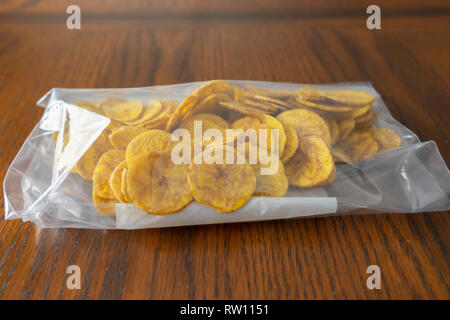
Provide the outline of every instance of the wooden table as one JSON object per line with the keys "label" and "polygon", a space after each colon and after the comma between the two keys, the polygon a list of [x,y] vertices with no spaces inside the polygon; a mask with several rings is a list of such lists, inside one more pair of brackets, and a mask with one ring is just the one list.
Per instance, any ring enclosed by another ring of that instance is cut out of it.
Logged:
{"label": "wooden table", "polygon": [[[270,0],[256,6],[253,1],[233,1],[221,7],[222,0],[200,4],[195,1],[173,1],[168,4],[142,7],[141,2],[131,0],[128,8],[111,1],[77,1],[82,9],[82,30],[68,31],[65,25],[65,1],[8,2],[0,6],[0,176],[2,180],[11,161],[43,112],[34,103],[51,87],[84,87],[89,88],[150,86],[220,78],[315,83],[350,81],[370,81],[382,95],[394,117],[418,134],[421,140],[435,140],[446,163],[450,160],[449,136],[450,12],[448,1],[381,2],[383,29],[371,31],[365,25],[367,2],[350,1],[345,6],[329,5],[324,1],[287,2],[275,8]],[[3,220],[4,210],[1,198],[0,222],[0,299],[142,299],[387,299],[449,299],[449,215],[444,213],[357,215],[284,221],[129,231],[108,231],[61,229],[41,229],[29,223]],[[369,290],[366,286],[366,267],[372,264],[381,266],[382,290]],[[82,273],[81,290],[69,290],[66,285],[68,265],[79,265]]]}

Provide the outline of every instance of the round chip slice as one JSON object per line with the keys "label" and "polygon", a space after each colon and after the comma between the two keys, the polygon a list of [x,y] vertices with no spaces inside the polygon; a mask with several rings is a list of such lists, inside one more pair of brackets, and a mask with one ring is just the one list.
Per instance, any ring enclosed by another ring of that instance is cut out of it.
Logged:
{"label": "round chip slice", "polygon": [[219,127],[225,129],[230,128],[230,126],[226,120],[219,116],[211,113],[196,113],[196,114],[190,117],[183,122],[183,123],[179,126],[183,128],[187,123],[197,120],[208,120],[213,122]]}
{"label": "round chip slice", "polygon": [[256,188],[253,196],[283,197],[286,193],[289,186],[288,180],[285,174],[284,169],[282,162],[278,160],[277,162],[278,168],[274,174],[262,174],[261,169],[263,167],[267,168],[271,165],[267,165],[257,164],[252,166],[256,177]]}
{"label": "round chip slice", "polygon": [[126,149],[126,148],[131,140],[138,135],[146,131],[146,129],[140,127],[132,126],[121,126],[113,131],[108,137],[112,145],[117,149]]}
{"label": "round chip slice", "polygon": [[355,127],[355,120],[354,122],[353,118],[346,118],[348,119],[344,119],[338,122],[339,130],[340,134],[339,135],[339,139],[344,139],[348,137]]}
{"label": "round chip slice", "polygon": [[121,189],[121,193],[126,203],[132,203],[132,201],[128,193],[127,176],[128,170],[129,169],[125,168],[124,169],[122,172]]}
{"label": "round chip slice", "polygon": [[131,140],[126,149],[126,157],[128,168],[130,168],[134,160],[140,156],[150,152],[161,153],[170,153],[173,147],[177,142],[172,134],[162,130],[152,129],[154,130],[149,130],[142,133]]}
{"label": "round chip slice", "polygon": [[143,110],[143,104],[139,101],[127,101],[116,104],[112,105],[101,105],[104,111],[106,116],[114,120],[122,122],[131,122],[137,119],[141,114]]}
{"label": "round chip slice", "polygon": [[113,199],[108,199],[101,197],[94,193],[93,192],[93,197],[92,197],[94,205],[99,213],[103,214],[104,215],[111,215],[115,214],[115,207],[117,200]]}
{"label": "round chip slice", "polygon": [[367,130],[369,130],[373,133],[374,137],[377,142],[379,146],[380,150],[384,150],[396,148],[400,147],[402,144],[402,140],[401,138],[394,130],[386,128],[373,128],[369,129]]}
{"label": "round chip slice", "polygon": [[94,193],[103,198],[111,199],[115,199],[115,195],[111,189],[109,182],[111,175],[113,171],[121,162],[125,160],[125,152],[122,150],[111,150],[104,153],[100,158],[94,171],[93,176],[93,193]]}
{"label": "round chip slice", "polygon": [[77,173],[85,179],[92,180],[93,173],[98,161],[102,155],[109,150],[113,148],[108,139],[106,132],[102,132],[98,138],[78,161],[74,167]]}
{"label": "round chip slice", "polygon": [[285,148],[283,153],[280,159],[283,163],[287,162],[295,153],[298,147],[299,142],[298,140],[298,136],[296,132],[292,127],[288,125],[284,125],[284,129],[286,134],[286,139]]}
{"label": "round chip slice", "polygon": [[199,104],[210,95],[220,93],[228,95],[233,98],[234,92],[233,88],[228,82],[221,80],[214,80],[210,81],[196,89],[193,93],[185,98],[177,107],[169,120],[167,124],[166,130],[171,131],[177,126],[179,122],[186,120],[190,115],[196,112]]}
{"label": "round chip slice", "polygon": [[263,115],[261,118],[249,117],[250,116],[244,117],[233,122],[232,127],[234,130],[241,129],[245,131],[249,129],[253,129],[256,130],[256,135],[258,135],[258,142],[260,142],[260,134],[259,129],[267,129],[267,140],[266,142],[267,150],[271,150],[271,138],[272,134],[271,130],[275,129],[278,130],[278,158],[284,153],[286,141],[286,133],[284,127],[279,120],[269,115]]}
{"label": "round chip slice", "polygon": [[123,171],[127,168],[127,164],[125,159],[113,170],[109,181],[110,187],[115,197],[119,202],[123,203],[127,202],[121,190],[122,184],[122,179]]}
{"label": "round chip slice", "polygon": [[211,207],[222,213],[230,212],[236,210],[245,204],[250,198],[254,192],[256,187],[256,179],[252,166],[246,163],[242,164],[208,164],[204,162],[199,164],[194,163],[189,164],[188,176],[188,180],[194,199],[200,203]]}
{"label": "round chip slice", "polygon": [[376,113],[371,109],[363,115],[354,119],[355,123],[355,128],[357,129],[368,128],[372,126],[376,119]]}
{"label": "round chip slice", "polygon": [[295,129],[299,137],[314,136],[321,137],[329,146],[331,143],[330,131],[328,125],[324,119],[316,113],[312,111],[304,109],[293,109],[280,113],[276,118],[284,125],[290,126]]}
{"label": "round chip slice", "polygon": [[356,131],[350,134],[351,135],[342,141],[343,146],[347,149],[353,161],[358,161],[367,159],[373,156],[379,149],[378,144],[372,132],[366,130]]}
{"label": "round chip slice", "polygon": [[331,145],[333,145],[338,141],[340,134],[340,128],[336,121],[332,119],[328,119],[328,123],[330,130]]}
{"label": "round chip slice", "polygon": [[134,126],[137,125],[147,122],[151,120],[157,116],[162,110],[162,102],[158,100],[156,100],[148,103],[148,104],[143,110],[139,117],[134,120],[130,121],[127,121],[126,124]]}
{"label": "round chip slice", "polygon": [[374,97],[370,94],[366,92],[362,91],[338,90],[333,90],[329,91],[322,91],[326,98],[327,98],[343,104],[358,106],[361,106],[370,104],[374,101]]}
{"label": "round chip slice", "polygon": [[170,154],[161,154],[150,152],[145,155],[138,157],[128,169],[127,177],[128,191],[129,196],[138,207],[151,214],[163,215],[176,212],[182,209],[192,201],[192,194],[187,181],[187,165],[182,164],[176,165],[172,162]]}
{"label": "round chip slice", "polygon": [[301,187],[311,187],[324,184],[333,172],[334,162],[327,145],[322,138],[315,136],[308,136],[299,139],[299,148],[292,158],[285,164],[285,172],[288,178],[290,184]]}
{"label": "round chip slice", "polygon": [[224,102],[231,101],[234,99],[228,94],[220,93],[215,93],[217,94],[212,94],[201,101],[199,103],[197,107],[195,112],[198,113],[213,113],[222,114],[224,109],[221,105],[220,107],[220,102]]}

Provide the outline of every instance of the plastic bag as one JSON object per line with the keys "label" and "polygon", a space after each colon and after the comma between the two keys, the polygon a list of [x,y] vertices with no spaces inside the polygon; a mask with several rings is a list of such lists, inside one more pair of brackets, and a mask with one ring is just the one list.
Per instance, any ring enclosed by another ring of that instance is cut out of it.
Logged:
{"label": "plastic bag", "polygon": [[[401,147],[379,152],[368,159],[350,164],[336,164],[336,177],[332,183],[312,188],[291,187],[284,197],[251,197],[246,204],[231,213],[221,214],[212,208],[194,201],[177,213],[162,215],[148,214],[132,203],[115,203],[115,214],[102,216],[92,202],[92,182],[71,171],[79,160],[112,122],[105,116],[77,106],[82,101],[98,102],[111,99],[146,102],[152,100],[172,100],[179,103],[206,82],[197,82],[174,85],[124,89],[52,89],[36,103],[46,109],[43,116],[30,135],[8,169],[4,182],[5,218],[31,221],[42,227],[57,227],[116,229],[132,229],[281,219],[349,213],[445,211],[449,209],[450,175],[434,141],[420,142],[416,135],[393,118],[375,89],[368,83],[347,83],[307,86],[323,90],[342,90],[365,91],[375,98],[372,108],[377,117],[372,126],[394,130],[402,139]],[[252,81],[227,81],[233,86],[241,89],[249,85],[253,87],[293,92],[306,85]]]}

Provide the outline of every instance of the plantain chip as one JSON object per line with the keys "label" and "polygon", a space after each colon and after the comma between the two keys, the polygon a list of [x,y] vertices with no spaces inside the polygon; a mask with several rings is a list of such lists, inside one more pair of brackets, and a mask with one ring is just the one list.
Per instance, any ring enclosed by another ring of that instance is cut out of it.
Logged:
{"label": "plantain chip", "polygon": [[315,136],[308,136],[299,139],[299,148],[292,158],[285,164],[285,172],[291,185],[302,187],[311,187],[324,184],[333,172],[334,162],[327,145],[322,138]]}
{"label": "plantain chip", "polygon": [[165,100],[161,102],[162,104],[162,108],[161,112],[152,119],[144,122],[138,125],[138,126],[142,127],[146,129],[165,129],[168,121],[173,111],[176,108],[177,104],[175,101],[169,100]]}
{"label": "plantain chip", "polygon": [[330,131],[328,125],[324,119],[316,113],[312,111],[304,109],[294,109],[286,111],[279,114],[276,118],[284,125],[290,126],[295,129],[299,137],[314,136],[321,137],[329,146],[331,143]]}
{"label": "plantain chip", "polygon": [[102,155],[99,160],[95,168],[93,175],[93,193],[94,193],[103,198],[110,199],[115,199],[114,193],[111,189],[109,182],[111,175],[113,171],[125,158],[125,152],[122,150],[109,150]]}
{"label": "plantain chip", "polygon": [[117,104],[113,104],[111,105],[107,104],[103,104],[102,107],[105,113],[105,115],[111,119],[116,120],[122,122],[131,122],[137,119],[141,114],[143,110],[143,104],[139,101],[124,101],[126,102],[121,102]]}
{"label": "plantain chip", "polygon": [[214,94],[220,93],[228,95],[233,98],[234,92],[233,88],[230,84],[225,81],[221,80],[214,80],[210,81],[196,89],[193,93],[185,98],[177,107],[167,123],[166,130],[169,131],[173,130],[179,123],[187,119],[190,115],[195,113],[197,111],[198,105],[200,105],[202,101],[211,95]]}
{"label": "plantain chip", "polygon": [[340,139],[344,139],[348,137],[355,127],[355,120],[354,122],[353,118],[347,118],[338,122],[339,130],[340,133],[339,136]]}
{"label": "plantain chip", "polygon": [[195,121],[204,120],[212,121],[213,122],[220,128],[226,129],[231,127],[230,126],[229,124],[226,120],[219,116],[211,113],[196,113],[196,114],[190,117],[183,122],[180,126],[180,127],[184,127],[187,123]]}
{"label": "plantain chip", "polygon": [[176,212],[182,209],[192,201],[192,194],[187,181],[187,165],[182,164],[176,165],[172,162],[170,154],[162,154],[150,152],[137,158],[128,169],[127,178],[128,192],[130,197],[137,206],[148,213],[153,214],[163,215]]}
{"label": "plantain chip", "polygon": [[371,129],[377,142],[379,146],[380,150],[386,150],[400,147],[402,144],[402,140],[401,138],[394,130],[386,128],[375,128]]}
{"label": "plantain chip", "polygon": [[[259,130],[263,129],[267,130],[267,141],[266,141],[267,150],[271,150],[271,144],[272,130],[278,130],[278,158],[284,153],[286,141],[286,134],[283,126],[279,120],[269,115],[263,115],[261,118],[249,117],[250,116],[244,117],[233,122],[232,127],[234,130],[241,129],[245,131],[249,129],[253,129],[256,130],[256,134],[259,135]],[[260,145],[262,136],[259,136],[258,140]]]}
{"label": "plantain chip", "polygon": [[96,193],[93,193],[93,201],[94,205],[98,211],[100,213],[104,215],[113,215],[115,214],[115,210],[116,200],[114,199],[109,199],[98,196]]}
{"label": "plantain chip", "polygon": [[[252,166],[247,163],[241,164],[226,164],[208,163],[204,162],[197,164],[195,161],[189,165],[188,174],[188,182],[195,200],[200,203],[211,207],[222,213],[230,212],[236,210],[245,204],[254,193],[256,186],[256,178]],[[226,157],[226,152],[224,152],[224,160]]]}
{"label": "plantain chip", "polygon": [[81,176],[86,179],[91,180],[96,166],[98,161],[102,155],[109,150],[113,148],[108,139],[106,132],[102,132],[98,138],[78,161],[74,168],[77,173]]}
{"label": "plantain chip", "polygon": [[105,128],[105,132],[109,133],[122,126],[123,126],[123,123],[120,122],[112,119],[110,119],[110,121],[109,125]]}
{"label": "plantain chip", "polygon": [[220,105],[228,109],[239,113],[243,115],[255,117],[259,118],[263,118],[265,114],[265,112],[258,108],[254,106],[249,105],[238,102],[233,102],[229,101],[231,102],[221,102]]}
{"label": "plantain chip", "polygon": [[288,125],[284,125],[284,128],[286,136],[286,141],[284,151],[280,159],[283,163],[287,162],[295,153],[298,147],[299,142],[298,141],[298,136],[296,131],[292,127]]}
{"label": "plantain chip", "polygon": [[270,98],[283,99],[291,98],[296,96],[296,93],[291,91],[285,90],[279,90],[267,89],[248,85],[244,87],[245,90],[250,94],[251,94],[270,97]]}
{"label": "plantain chip", "polygon": [[123,203],[127,202],[121,189],[122,185],[122,180],[123,172],[127,167],[126,159],[118,165],[116,167],[112,172],[109,180],[109,184],[112,191],[115,197],[119,202]]}
{"label": "plantain chip", "polygon": [[345,106],[325,105],[327,104],[322,103],[314,102],[307,100],[300,98],[302,97],[297,97],[297,101],[301,104],[309,108],[315,109],[313,110],[315,111],[324,112],[341,113],[345,113],[353,111],[353,107]]}
{"label": "plantain chip", "polygon": [[128,169],[126,168],[124,168],[123,172],[122,170],[121,188],[121,193],[126,203],[132,203],[132,201],[128,194],[127,177]]}
{"label": "plantain chip", "polygon": [[206,97],[201,101],[199,103],[197,107],[196,108],[195,113],[210,113],[223,114],[223,112],[224,108],[220,105],[220,102],[224,102],[231,101],[234,99],[228,94],[220,93],[217,93],[213,94],[209,95],[211,96]]}
{"label": "plantain chip", "polygon": [[351,112],[350,117],[355,118],[357,118],[365,114],[371,110],[371,106],[370,104],[368,105],[356,108]]}
{"label": "plantain chip", "polygon": [[330,139],[332,147],[338,140],[340,135],[340,128],[336,121],[332,119],[328,119],[328,123],[330,130]]}
{"label": "plantain chip", "polygon": [[122,126],[112,131],[112,132],[108,137],[112,145],[117,149],[126,149],[126,148],[131,140],[138,135],[146,131],[147,130],[141,127],[131,126]]}
{"label": "plantain chip", "polygon": [[142,133],[131,140],[126,149],[126,157],[128,168],[130,168],[134,161],[136,159],[140,156],[150,152],[161,153],[170,153],[173,147],[176,143],[176,141],[172,140],[174,138],[172,134],[162,130],[154,129],[153,130],[149,130]]}
{"label": "plantain chip", "polygon": [[372,126],[376,119],[376,113],[371,109],[363,115],[354,119],[355,123],[355,129],[359,129],[368,128]]}
{"label": "plantain chip", "polygon": [[158,100],[156,100],[148,103],[146,107],[143,110],[139,117],[134,120],[130,121],[124,121],[127,125],[135,126],[149,121],[156,117],[162,110],[162,102]]}
{"label": "plantain chip", "polygon": [[366,92],[362,91],[338,90],[332,90],[328,91],[323,91],[326,98],[330,99],[343,104],[357,106],[362,106],[371,104],[374,100],[374,97],[370,94]]}
{"label": "plantain chip", "polygon": [[355,131],[349,135],[346,139],[342,140],[342,144],[347,151],[350,156],[352,161],[355,162],[363,160],[368,159],[374,155],[379,149],[378,143],[374,137],[373,133],[366,130],[360,131]]}
{"label": "plantain chip", "polygon": [[265,165],[259,163],[255,165],[252,165],[255,174],[256,180],[256,188],[253,196],[281,197],[283,197],[286,193],[289,187],[289,183],[284,171],[284,167],[281,161],[278,161],[278,169],[275,174],[261,174],[261,167],[269,167],[269,164]]}

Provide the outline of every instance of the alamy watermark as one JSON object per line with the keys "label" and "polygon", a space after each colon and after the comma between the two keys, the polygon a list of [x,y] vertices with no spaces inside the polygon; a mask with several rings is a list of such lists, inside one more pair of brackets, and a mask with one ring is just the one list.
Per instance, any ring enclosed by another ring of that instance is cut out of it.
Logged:
{"label": "alamy watermark", "polygon": [[80,290],[81,288],[81,270],[79,266],[77,265],[71,265],[66,269],[66,273],[71,275],[66,279],[66,284],[67,288],[71,290],[75,289]]}
{"label": "alamy watermark", "polygon": [[81,11],[79,6],[77,5],[69,5],[66,9],[66,13],[70,15],[66,18],[66,25],[69,30],[80,29],[81,29]]}
{"label": "alamy watermark", "polygon": [[225,129],[225,138],[221,130],[211,128],[204,131],[202,129],[202,120],[194,121],[194,136],[191,138],[191,132],[186,129],[180,128],[172,132],[173,136],[173,140],[178,142],[172,150],[171,157],[173,163],[177,165],[194,163],[195,164],[242,164],[246,163],[253,164],[261,164],[260,175],[273,175],[278,172],[279,164],[279,129],[248,129],[245,131],[242,129]]}

